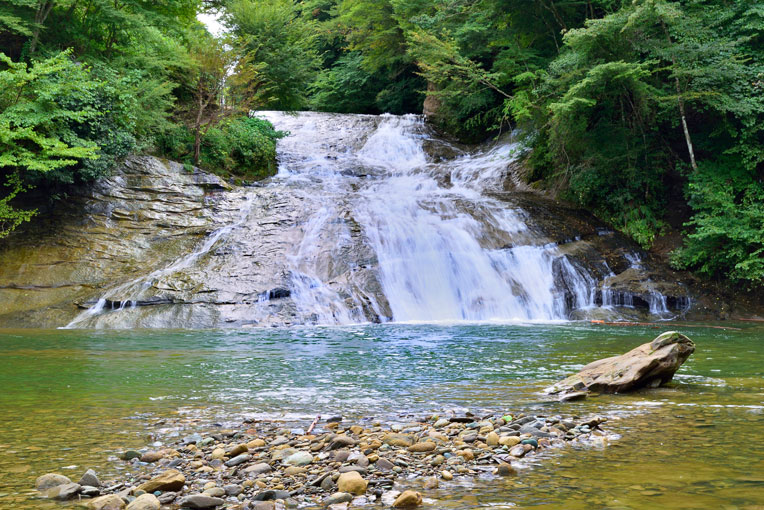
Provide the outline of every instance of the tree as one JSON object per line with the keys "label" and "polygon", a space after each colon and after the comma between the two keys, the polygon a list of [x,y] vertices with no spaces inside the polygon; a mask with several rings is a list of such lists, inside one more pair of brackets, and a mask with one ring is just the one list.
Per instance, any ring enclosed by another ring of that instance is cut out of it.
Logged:
{"label": "tree", "polygon": [[93,142],[73,136],[71,132],[71,123],[87,122],[96,118],[98,113],[89,108],[71,109],[63,106],[60,99],[72,94],[89,93],[97,85],[90,80],[85,69],[70,60],[68,51],[34,64],[16,63],[0,52],[0,63],[4,68],[0,73],[0,175],[4,176],[5,186],[10,189],[0,201],[0,237],[5,236],[20,223],[30,219],[35,211],[17,211],[11,205],[11,200],[29,187],[25,183],[36,178],[38,174],[45,174],[73,167],[84,159],[97,158],[97,147]]}

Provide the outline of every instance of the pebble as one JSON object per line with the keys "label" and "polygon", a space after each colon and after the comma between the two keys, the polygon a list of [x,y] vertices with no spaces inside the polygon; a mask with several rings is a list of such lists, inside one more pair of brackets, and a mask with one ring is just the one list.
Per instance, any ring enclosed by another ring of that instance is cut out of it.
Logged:
{"label": "pebble", "polygon": [[441,472],[441,476],[444,480],[449,481],[453,480],[453,475],[450,471],[446,470],[445,470]]}
{"label": "pebble", "polygon": [[357,471],[350,471],[340,475],[336,483],[339,491],[357,495],[363,495],[366,491],[368,483]]}
{"label": "pebble", "polygon": [[180,507],[183,508],[200,509],[213,508],[224,504],[225,502],[223,499],[202,494],[196,494],[187,496],[180,501]]}

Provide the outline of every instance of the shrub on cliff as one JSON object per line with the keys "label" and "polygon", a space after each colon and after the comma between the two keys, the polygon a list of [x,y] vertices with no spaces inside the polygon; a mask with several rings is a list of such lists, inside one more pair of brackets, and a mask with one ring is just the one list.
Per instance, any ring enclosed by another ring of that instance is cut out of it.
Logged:
{"label": "shrub on cliff", "polygon": [[[199,163],[201,168],[222,176],[250,180],[258,180],[276,173],[276,141],[284,134],[275,130],[268,121],[254,117],[244,116],[228,120],[209,130],[201,141]],[[177,125],[159,138],[159,151],[169,158],[191,165],[193,161],[194,133],[184,125]]]}

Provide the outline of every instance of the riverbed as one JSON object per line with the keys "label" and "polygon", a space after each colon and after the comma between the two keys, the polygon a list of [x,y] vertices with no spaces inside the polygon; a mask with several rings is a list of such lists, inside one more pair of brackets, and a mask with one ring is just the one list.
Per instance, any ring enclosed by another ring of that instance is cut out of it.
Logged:
{"label": "riverbed", "polygon": [[[725,330],[669,322],[663,327],[614,327],[581,323],[535,324],[403,324],[223,330],[140,330],[118,331],[51,330],[0,330],[0,509],[58,508],[64,505],[35,499],[34,478],[51,470],[76,478],[90,466],[104,479],[120,475],[121,463],[108,458],[122,450],[170,440],[193,429],[240,424],[243,418],[280,419],[307,426],[316,414],[404,421],[449,409],[525,412],[537,414],[601,414],[608,417],[608,430],[622,437],[604,447],[573,447],[549,450],[522,465],[517,478],[446,482],[425,496],[438,501],[432,508],[568,508],[755,509],[764,505],[764,325],[719,323]],[[626,395],[603,395],[580,402],[551,403],[539,390],[592,360],[624,352],[670,329],[680,330],[696,342],[697,349],[669,387]],[[162,421],[185,424],[186,429],[161,426]]]}

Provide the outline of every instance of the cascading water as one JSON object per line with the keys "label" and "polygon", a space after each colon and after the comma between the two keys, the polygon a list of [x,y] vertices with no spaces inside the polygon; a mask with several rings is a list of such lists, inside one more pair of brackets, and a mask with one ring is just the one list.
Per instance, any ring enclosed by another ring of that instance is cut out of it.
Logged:
{"label": "cascading water", "polygon": [[[228,325],[345,324],[373,321],[551,321],[592,317],[602,308],[607,317],[642,300],[614,280],[641,271],[640,261],[623,258],[634,250],[626,249],[614,263],[629,269],[616,276],[592,243],[582,239],[580,231],[599,239],[615,235],[585,221],[581,231],[558,219],[559,206],[535,195],[524,199],[521,192],[504,190],[517,181],[509,170],[518,147],[510,137],[476,148],[457,147],[433,134],[419,116],[259,113],[279,129],[290,133],[278,143],[279,174],[261,185],[227,193],[217,199],[241,214],[208,236],[193,252],[148,273],[103,291],[96,303],[70,323],[68,327],[125,327],[166,325],[204,327]],[[640,306],[665,316],[666,298],[652,286]],[[235,202],[245,196],[242,206]]]}
{"label": "cascading water", "polygon": [[[287,170],[283,176],[292,179],[321,179],[323,187],[344,188],[354,218],[360,225],[377,258],[379,281],[395,321],[512,320],[560,320],[568,317],[565,295],[555,284],[555,263],[561,267],[558,272],[573,292],[572,305],[576,308],[593,307],[593,279],[572,266],[566,257],[560,255],[555,244],[534,237],[521,218],[521,212],[510,209],[507,204],[483,195],[493,186],[499,186],[504,177],[514,144],[501,144],[477,154],[465,154],[445,163],[430,163],[423,147],[425,128],[420,117],[410,116],[382,116],[370,136],[355,138],[356,145],[341,149],[343,160],[339,165],[326,149],[337,150],[337,146],[296,147],[288,142],[280,151]],[[333,303],[325,285],[302,276],[295,282],[295,298],[299,308],[315,311],[323,321],[348,322],[352,314],[341,298],[335,294]],[[311,139],[319,127],[302,119],[269,112],[267,116],[278,128],[291,132],[294,141]],[[311,260],[320,258],[318,243],[303,242],[292,259],[301,276]],[[325,223],[329,215],[325,206],[316,215],[306,230],[306,239],[316,236],[316,222]],[[295,157],[295,151],[312,155],[304,158]],[[322,153],[326,156],[323,161],[315,155]],[[450,186],[442,185],[444,179],[450,181]]]}

